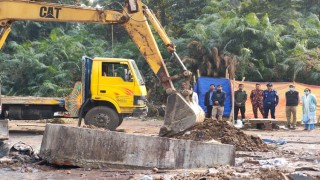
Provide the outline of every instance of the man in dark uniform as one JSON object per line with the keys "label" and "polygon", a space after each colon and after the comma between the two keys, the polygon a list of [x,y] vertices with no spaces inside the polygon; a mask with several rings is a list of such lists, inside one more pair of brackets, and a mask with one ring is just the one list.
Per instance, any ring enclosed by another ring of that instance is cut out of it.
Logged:
{"label": "man in dark uniform", "polygon": [[210,88],[209,91],[207,91],[205,95],[204,104],[207,108],[206,118],[207,116],[207,118],[211,118],[212,116],[212,108],[213,106],[212,95],[215,90],[215,86],[214,84],[210,84]]}
{"label": "man in dark uniform", "polygon": [[274,119],[275,119],[275,108],[278,104],[279,100],[279,98],[276,91],[271,88],[273,87],[272,83],[268,83],[267,86],[267,90],[264,90],[263,93],[263,100],[264,114],[264,118],[266,118],[267,120],[269,111],[270,109],[271,114],[271,118]]}
{"label": "man in dark uniform", "polygon": [[241,120],[244,120],[245,118],[245,102],[246,104],[247,96],[246,91],[243,90],[244,86],[243,84],[239,84],[239,88],[238,90],[234,92],[235,103],[234,110],[234,117],[236,121],[238,118],[238,113],[240,109],[241,115]]}
{"label": "man in dark uniform", "polygon": [[263,106],[263,90],[260,89],[260,85],[258,82],[256,85],[256,89],[252,90],[250,95],[250,99],[252,104],[253,114],[254,112],[254,118],[258,118],[258,111],[257,113],[258,109],[259,109],[259,110],[262,115],[262,117],[264,117]]}

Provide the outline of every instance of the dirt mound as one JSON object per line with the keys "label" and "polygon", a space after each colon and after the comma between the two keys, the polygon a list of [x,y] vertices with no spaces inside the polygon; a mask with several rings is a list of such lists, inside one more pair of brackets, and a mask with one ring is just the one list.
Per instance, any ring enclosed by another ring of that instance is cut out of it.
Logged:
{"label": "dirt mound", "polygon": [[230,144],[235,146],[237,151],[262,151],[264,152],[269,150],[268,145],[262,141],[259,137],[245,134],[244,132],[236,128],[228,122],[224,121],[215,121],[211,119],[205,119],[205,121],[191,128],[184,132],[178,134],[173,137],[179,139],[184,139],[198,141],[209,141],[213,139],[224,144]]}

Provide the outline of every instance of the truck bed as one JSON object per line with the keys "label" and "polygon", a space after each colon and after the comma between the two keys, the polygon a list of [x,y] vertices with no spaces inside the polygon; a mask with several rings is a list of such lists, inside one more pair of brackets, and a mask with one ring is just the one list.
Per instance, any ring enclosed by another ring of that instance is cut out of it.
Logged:
{"label": "truck bed", "polygon": [[1,110],[0,119],[21,120],[31,120],[50,119],[54,118],[56,113],[62,112],[66,112],[65,107],[65,101],[63,98],[47,97],[35,97],[29,96],[25,97],[15,96],[1,96],[1,104],[2,102]]}
{"label": "truck bed", "polygon": [[3,105],[9,104],[30,105],[61,105],[63,106],[65,102],[64,98],[52,97],[39,97],[29,96],[25,97],[19,96],[1,96],[1,101]]}

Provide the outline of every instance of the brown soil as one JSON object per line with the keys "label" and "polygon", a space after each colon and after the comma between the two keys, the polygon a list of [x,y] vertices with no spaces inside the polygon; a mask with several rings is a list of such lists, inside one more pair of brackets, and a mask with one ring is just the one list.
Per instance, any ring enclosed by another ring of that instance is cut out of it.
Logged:
{"label": "brown soil", "polygon": [[210,119],[205,119],[205,121],[185,131],[174,136],[174,138],[180,139],[184,139],[198,141],[209,141],[213,139],[224,144],[230,144],[235,146],[237,151],[260,151],[265,152],[269,150],[268,145],[262,141],[259,137],[245,134],[242,130],[236,128],[228,122],[224,121],[217,121]]}
{"label": "brown soil", "polygon": [[[202,173],[196,174],[198,173],[190,173],[189,175],[185,176],[181,175],[177,175],[171,178],[171,179],[176,180],[194,180],[198,179],[215,180],[230,180],[235,179],[235,175],[233,172],[233,171],[227,169],[225,170],[221,169],[220,168],[218,173],[211,174],[207,172],[208,173]],[[282,180],[288,177],[279,170],[273,169],[267,169],[265,170],[260,170],[258,173],[250,175],[249,177],[238,177],[236,178],[243,179],[254,179],[273,180]]]}

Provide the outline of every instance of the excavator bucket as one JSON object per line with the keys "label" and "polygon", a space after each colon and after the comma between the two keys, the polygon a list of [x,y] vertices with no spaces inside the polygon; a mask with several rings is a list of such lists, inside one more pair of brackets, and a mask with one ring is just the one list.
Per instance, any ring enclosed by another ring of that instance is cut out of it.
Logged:
{"label": "excavator bucket", "polygon": [[[9,139],[9,135],[8,120],[2,119],[0,119],[0,144],[3,140],[7,140]],[[0,116],[1,116],[3,112],[2,111],[2,103],[1,88],[1,82],[0,84]],[[1,143],[0,145],[1,147]]]}
{"label": "excavator bucket", "polygon": [[169,137],[173,135],[183,131],[195,125],[196,123],[204,121],[205,117],[204,111],[202,109],[197,103],[189,102],[179,93],[175,93],[168,96],[166,110],[164,120],[164,124],[161,128],[159,134],[159,136],[165,136]]}
{"label": "excavator bucket", "polygon": [[8,140],[9,138],[8,122],[8,120],[1,120],[0,118],[0,142],[4,140]]}

